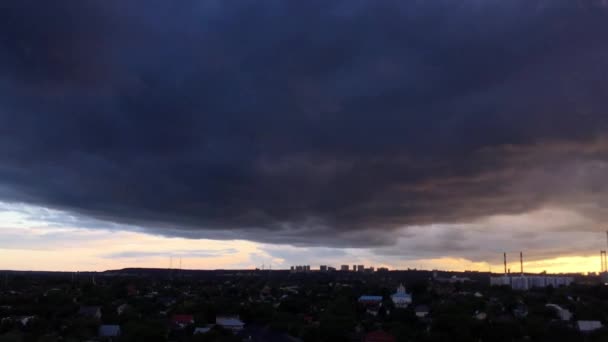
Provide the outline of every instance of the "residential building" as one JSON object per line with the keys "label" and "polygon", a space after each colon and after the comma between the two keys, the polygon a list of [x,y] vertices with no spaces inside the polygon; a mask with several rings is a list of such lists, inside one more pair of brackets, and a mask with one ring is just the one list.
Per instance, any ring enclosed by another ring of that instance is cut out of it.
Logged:
{"label": "residential building", "polygon": [[98,334],[101,339],[108,341],[112,341],[112,339],[114,339],[118,338],[121,334],[121,329],[119,325],[101,325],[98,330]]}
{"label": "residential building", "polygon": [[179,328],[183,328],[189,325],[194,324],[194,319],[193,315],[189,314],[176,314],[171,317],[171,322],[174,327]]}
{"label": "residential building", "polygon": [[208,326],[200,327],[196,327],[194,330],[193,334],[195,335],[200,334],[204,334],[210,331],[213,326],[214,325],[206,325]]}
{"label": "residential building", "polygon": [[523,291],[528,290],[528,279],[527,277],[522,275],[523,276],[517,276],[511,277],[511,286],[513,290],[518,290]]}
{"label": "residential building", "polygon": [[491,286],[509,286],[513,289],[523,291],[533,288],[542,288],[551,286],[556,288],[562,286],[568,286],[574,281],[574,277],[556,276],[527,276],[523,275],[515,276],[503,275],[505,276],[494,277],[490,277],[490,282]]}
{"label": "residential building", "polygon": [[511,285],[509,277],[505,275],[505,276],[494,277],[490,277],[490,282],[491,286],[509,286]]}
{"label": "residential building", "polygon": [[429,308],[427,305],[419,305],[415,307],[415,313],[417,317],[422,318],[426,317],[429,313],[430,309]]}
{"label": "residential building", "polygon": [[361,304],[366,305],[377,305],[381,303],[383,299],[383,297],[382,296],[370,295],[363,295],[359,298],[358,302]]}
{"label": "residential building", "polygon": [[245,324],[246,323],[242,322],[239,318],[231,317],[227,317],[221,316],[216,318],[216,324],[224,328],[225,329],[232,331],[233,333],[237,333],[242,330]]}
{"label": "residential building", "polygon": [[590,321],[580,320],[576,322],[576,325],[579,331],[584,332],[591,332],[602,328],[602,325],[600,321]]}

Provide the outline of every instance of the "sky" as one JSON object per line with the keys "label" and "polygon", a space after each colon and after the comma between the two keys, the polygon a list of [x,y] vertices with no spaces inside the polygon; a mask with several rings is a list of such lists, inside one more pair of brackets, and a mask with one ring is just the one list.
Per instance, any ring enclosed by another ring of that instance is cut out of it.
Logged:
{"label": "sky", "polygon": [[181,258],[183,268],[285,268],[297,264],[361,264],[399,268],[502,271],[502,252],[508,252],[512,270],[518,270],[518,253],[524,251],[527,271],[572,272],[600,271],[599,249],[606,249],[608,206],[608,49],[608,2],[600,0],[510,0],[364,1],[360,0],[258,1],[69,0],[58,2],[9,0],[0,3],[0,269],[101,270],[128,267],[170,267]]}

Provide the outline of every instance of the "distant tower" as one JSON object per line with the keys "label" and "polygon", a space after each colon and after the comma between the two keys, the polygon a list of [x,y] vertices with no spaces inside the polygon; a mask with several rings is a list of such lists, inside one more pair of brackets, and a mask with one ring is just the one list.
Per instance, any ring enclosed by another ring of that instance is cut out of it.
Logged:
{"label": "distant tower", "polygon": [[524,272],[523,267],[523,252],[520,251],[520,272],[523,277]]}
{"label": "distant tower", "polygon": [[507,272],[507,259],[506,252],[503,253],[504,265],[504,273],[506,276]]}

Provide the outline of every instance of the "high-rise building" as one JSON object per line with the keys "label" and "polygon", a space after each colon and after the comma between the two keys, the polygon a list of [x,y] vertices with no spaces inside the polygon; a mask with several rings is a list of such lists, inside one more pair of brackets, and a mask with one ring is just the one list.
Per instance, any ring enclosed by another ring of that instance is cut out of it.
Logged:
{"label": "high-rise building", "polygon": [[341,265],[340,270],[343,271],[349,271],[349,266],[347,265]]}
{"label": "high-rise building", "polygon": [[365,268],[364,269],[364,265],[358,265],[356,270],[358,271],[356,272],[364,272]]}
{"label": "high-rise building", "polygon": [[321,265],[320,267],[320,271],[326,272],[328,269],[326,265]]}
{"label": "high-rise building", "polygon": [[291,270],[297,272],[305,272],[310,271],[310,265],[297,265],[296,267],[292,266]]}

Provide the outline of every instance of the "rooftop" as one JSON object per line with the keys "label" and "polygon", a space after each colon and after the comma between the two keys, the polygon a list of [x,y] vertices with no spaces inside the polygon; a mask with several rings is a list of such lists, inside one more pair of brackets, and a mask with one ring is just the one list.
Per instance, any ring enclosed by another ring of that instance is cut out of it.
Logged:
{"label": "rooftop", "polygon": [[217,317],[216,320],[216,324],[224,326],[237,326],[244,325],[244,321],[243,323],[240,319],[233,317]]}
{"label": "rooftop", "polygon": [[99,331],[99,336],[106,337],[112,337],[119,336],[121,330],[119,325],[101,325],[99,328],[98,333]]}

